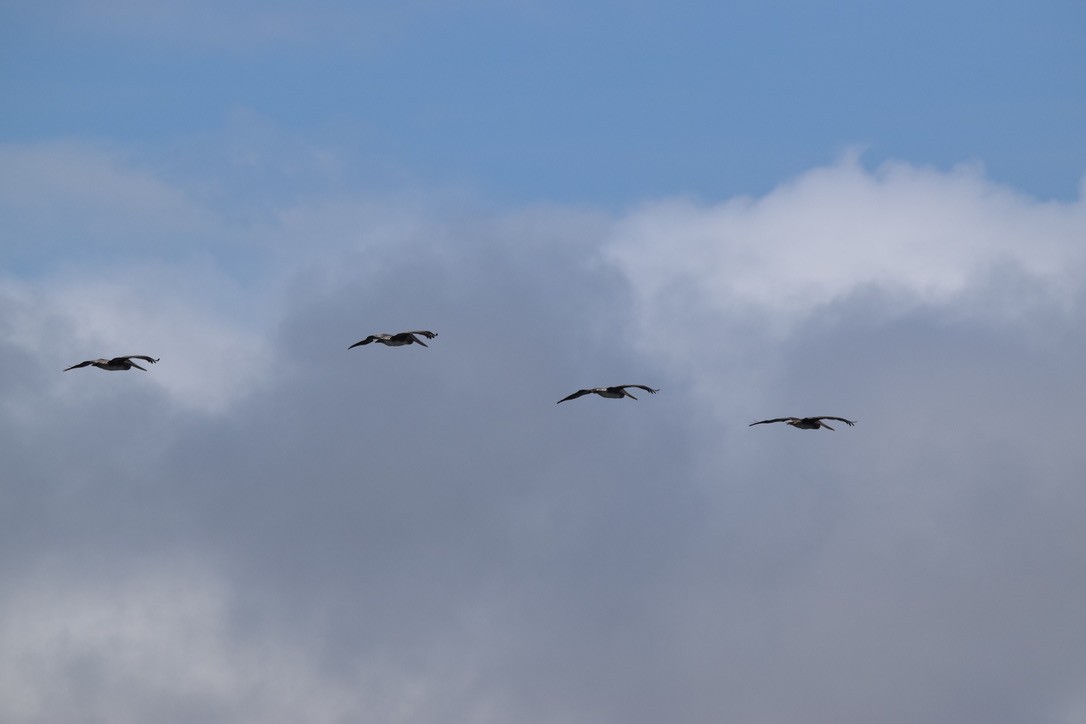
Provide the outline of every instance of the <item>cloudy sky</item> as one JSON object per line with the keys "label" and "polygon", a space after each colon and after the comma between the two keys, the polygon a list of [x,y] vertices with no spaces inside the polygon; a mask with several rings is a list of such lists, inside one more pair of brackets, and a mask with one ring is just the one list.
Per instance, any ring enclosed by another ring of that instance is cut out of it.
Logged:
{"label": "cloudy sky", "polygon": [[[1086,377],[1086,5],[1067,0],[763,3],[525,0],[354,2],[14,1],[0,9],[0,641],[0,720],[14,724],[564,723],[1086,724]],[[161,357],[147,372],[60,371],[85,359],[128,354]],[[346,347],[372,332],[434,329],[429,348]],[[833,432],[747,424],[768,417],[829,414],[858,420]],[[579,388],[626,382],[661,388],[636,400],[559,399]]]}

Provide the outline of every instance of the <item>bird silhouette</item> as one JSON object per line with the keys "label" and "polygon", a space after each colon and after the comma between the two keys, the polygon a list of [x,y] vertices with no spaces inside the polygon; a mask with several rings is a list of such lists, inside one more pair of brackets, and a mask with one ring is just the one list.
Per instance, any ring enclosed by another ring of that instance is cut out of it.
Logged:
{"label": "bird silhouette", "polygon": [[618,399],[626,397],[633,399],[638,399],[626,389],[631,387],[641,389],[653,394],[657,393],[659,389],[654,389],[644,385],[632,384],[607,387],[591,388],[582,389],[558,401],[558,403],[574,399],[589,394],[596,394],[602,397],[613,399]]}

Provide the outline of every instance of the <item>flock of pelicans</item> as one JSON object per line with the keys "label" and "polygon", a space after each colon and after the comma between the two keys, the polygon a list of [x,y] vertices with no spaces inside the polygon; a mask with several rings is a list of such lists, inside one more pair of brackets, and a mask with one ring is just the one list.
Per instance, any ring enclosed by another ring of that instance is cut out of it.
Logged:
{"label": "flock of pelicans", "polygon": [[[418,344],[424,347],[429,347],[421,338],[432,339],[438,335],[434,332],[421,330],[392,333],[373,334],[351,345],[348,349],[373,343],[394,347]],[[160,360],[144,355],[128,355],[109,359],[87,360],[69,367],[65,371],[90,366],[109,371],[126,371],[135,368],[146,372],[146,368],[133,361],[138,360],[153,364]],[[631,398],[638,399],[627,390],[634,387],[654,395],[660,390],[638,384],[627,384],[614,386],[581,389],[558,401],[560,403],[591,394],[611,399]],[[852,427],[855,421],[833,416],[819,416],[815,417],[787,417],[768,419],[750,423],[750,426],[771,423],[783,422],[798,429],[816,430],[824,428],[832,431],[835,429],[823,421],[830,420],[842,422]]]}

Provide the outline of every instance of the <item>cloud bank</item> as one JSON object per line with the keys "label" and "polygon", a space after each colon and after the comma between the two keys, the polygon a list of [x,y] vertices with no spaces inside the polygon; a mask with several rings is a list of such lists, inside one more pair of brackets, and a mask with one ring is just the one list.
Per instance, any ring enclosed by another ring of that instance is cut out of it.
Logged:
{"label": "cloud bank", "polygon": [[[0,451],[5,462],[0,547],[0,718],[13,722],[541,721],[1080,722],[1086,715],[1086,626],[1083,622],[1086,488],[1077,412],[1085,406],[1084,202],[1041,202],[990,182],[978,167],[937,170],[895,163],[868,170],[854,157],[807,172],[759,198],[651,201],[618,215],[554,206],[498,211],[427,197],[392,202],[347,192],[286,203],[274,213],[239,221],[186,185],[106,150],[7,148],[31,181],[72,164],[149,200],[130,212],[92,183],[38,184],[39,195],[6,183],[0,202],[20,233],[8,268],[32,268],[0,279]],[[147,374],[59,370],[84,358],[134,353],[163,357]],[[746,425],[765,416],[839,414],[860,423],[834,433]],[[662,388],[640,400],[554,402],[579,387],[634,382]],[[345,349],[369,332],[434,328],[431,347]],[[141,249],[110,247],[110,229],[184,229],[190,240]]]}

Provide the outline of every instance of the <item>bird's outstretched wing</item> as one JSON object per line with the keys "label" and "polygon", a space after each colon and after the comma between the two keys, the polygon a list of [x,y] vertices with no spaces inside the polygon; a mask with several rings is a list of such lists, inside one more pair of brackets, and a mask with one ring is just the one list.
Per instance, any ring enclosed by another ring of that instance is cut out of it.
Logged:
{"label": "bird's outstretched wing", "polygon": [[582,389],[560,400],[556,404],[566,401],[578,398],[587,394],[594,392],[594,389]]}
{"label": "bird's outstretched wing", "polygon": [[370,336],[349,346],[348,349],[351,349],[358,346],[367,345],[378,339],[377,335],[370,335]]}
{"label": "bird's outstretched wing", "polygon": [[816,419],[821,421],[826,419],[838,421],[846,423],[849,427],[855,425],[855,421],[852,421],[844,418],[831,416],[820,416],[814,419]]}
{"label": "bird's outstretched wing", "polygon": [[427,347],[429,346],[419,337],[420,335],[428,339],[432,339],[438,335],[432,331],[422,331],[407,331],[398,333],[393,337],[400,339],[405,339],[409,338],[411,342]]}
{"label": "bird's outstretched wing", "polygon": [[112,365],[117,365],[127,363],[135,368],[144,371],[148,371],[143,367],[131,360],[136,359],[146,361],[152,364],[156,363],[159,360],[143,355],[131,355],[127,356],[112,358],[109,363]]}
{"label": "bird's outstretched wing", "polygon": [[89,360],[73,365],[62,371],[68,371],[73,369],[85,367],[94,363],[96,360]]}
{"label": "bird's outstretched wing", "polygon": [[644,390],[652,394],[656,394],[659,390],[644,385],[636,384],[630,384],[626,385],[621,385],[616,387],[616,389],[624,389],[632,387]]}
{"label": "bird's outstretched wing", "polygon": [[752,426],[762,424],[793,421],[797,419],[793,417],[785,417],[783,418],[777,418],[764,420],[750,423],[749,427]]}

